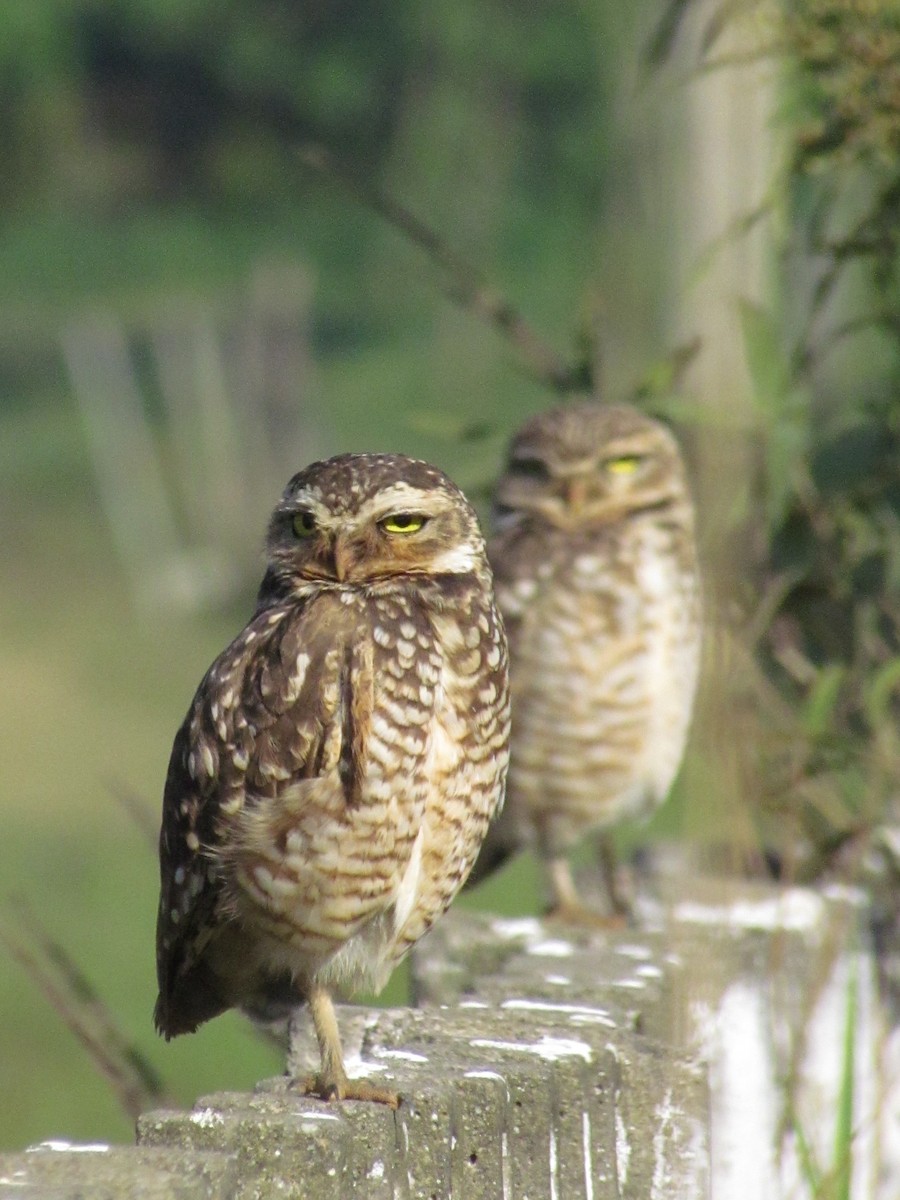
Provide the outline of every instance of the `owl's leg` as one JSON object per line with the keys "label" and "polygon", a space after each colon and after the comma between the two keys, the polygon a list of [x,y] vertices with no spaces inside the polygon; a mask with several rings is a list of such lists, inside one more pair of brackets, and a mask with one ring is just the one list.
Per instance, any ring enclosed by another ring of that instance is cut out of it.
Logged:
{"label": "owl's leg", "polygon": [[610,836],[601,834],[596,843],[597,860],[603,882],[610,904],[613,916],[620,919],[623,923],[628,921],[632,915],[631,905],[627,896],[620,887],[617,870],[617,864],[613,840]]}
{"label": "owl's leg", "polygon": [[307,999],[315,1030],[320,1052],[321,1069],[317,1074],[299,1082],[298,1086],[304,1093],[328,1101],[352,1099],[386,1104],[393,1108],[398,1108],[401,1096],[396,1092],[381,1088],[364,1080],[352,1080],[346,1075],[336,1015],[329,991],[320,984],[312,984]]}
{"label": "owl's leg", "polygon": [[609,929],[620,928],[624,923],[624,917],[620,912],[607,916],[596,911],[585,905],[579,896],[568,859],[565,855],[555,855],[547,859],[547,869],[553,895],[551,907],[545,919],[592,928]]}

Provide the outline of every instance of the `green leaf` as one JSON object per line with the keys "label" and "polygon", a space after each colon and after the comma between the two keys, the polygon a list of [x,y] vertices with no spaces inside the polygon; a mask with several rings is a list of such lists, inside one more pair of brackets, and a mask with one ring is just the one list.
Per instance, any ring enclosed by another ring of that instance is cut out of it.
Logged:
{"label": "green leaf", "polygon": [[791,1117],[801,1169],[811,1195],[817,1197],[821,1195],[822,1175],[816,1163],[814,1154],[796,1112],[792,1112]]}
{"label": "green leaf", "polygon": [[863,699],[866,716],[872,729],[877,729],[891,717],[890,706],[892,698],[900,683],[900,657],[889,661],[877,670],[865,688]]}
{"label": "green leaf", "polygon": [[832,1194],[836,1200],[851,1200],[851,1184],[853,1153],[853,1110],[855,1051],[855,1036],[857,1021],[858,982],[856,960],[854,956],[851,960],[851,970],[848,982],[847,1011],[844,1031],[842,1072],[835,1132],[833,1177],[835,1186]]}
{"label": "green leaf", "polygon": [[803,712],[803,724],[809,735],[814,738],[820,738],[829,732],[840,696],[840,690],[847,674],[847,669],[839,664],[830,664],[820,671],[806,700]]}

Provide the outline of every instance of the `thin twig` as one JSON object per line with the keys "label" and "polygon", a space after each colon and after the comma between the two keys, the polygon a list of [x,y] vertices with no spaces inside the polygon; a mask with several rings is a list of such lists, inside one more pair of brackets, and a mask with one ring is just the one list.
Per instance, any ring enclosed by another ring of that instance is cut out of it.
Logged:
{"label": "thin twig", "polygon": [[115,800],[138,828],[155,854],[157,850],[159,834],[159,825],[158,820],[142,797],[133,789],[121,780],[110,776],[105,781],[105,785]]}
{"label": "thin twig", "polygon": [[642,54],[642,61],[645,68],[658,68],[671,57],[674,46],[682,27],[683,22],[692,4],[692,0],[670,0],[647,41]]}
{"label": "thin twig", "polygon": [[[683,390],[685,376],[702,348],[702,339],[698,336],[674,347],[660,359],[652,364],[650,368],[631,390],[629,398],[631,402],[639,406],[662,396],[673,397]],[[719,414],[715,414],[715,419],[720,420]]]}
{"label": "thin twig", "polygon": [[79,1041],[96,1069],[108,1083],[123,1111],[131,1120],[154,1105],[174,1103],[158,1074],[141,1052],[121,1031],[108,1008],[71,956],[49,933],[21,898],[10,898],[0,914],[0,941],[23,968],[30,979]]}
{"label": "thin twig", "polygon": [[535,330],[507,298],[483,278],[473,266],[453,250],[438,233],[393,197],[340,162],[322,145],[310,144],[298,149],[300,161],[321,175],[337,182],[360,203],[398,230],[443,270],[448,277],[447,292],[460,305],[497,331],[515,347],[530,372],[541,382],[559,393],[592,390],[592,368],[589,362],[571,363],[562,358]]}

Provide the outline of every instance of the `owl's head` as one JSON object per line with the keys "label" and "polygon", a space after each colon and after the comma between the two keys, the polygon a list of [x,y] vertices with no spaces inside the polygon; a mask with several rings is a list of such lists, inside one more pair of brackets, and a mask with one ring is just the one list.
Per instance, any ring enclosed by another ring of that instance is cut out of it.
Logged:
{"label": "owl's head", "polygon": [[474,510],[461,492],[444,473],[429,464],[400,455],[374,454],[346,454],[312,464],[291,478],[270,519],[267,544],[270,567],[284,580],[327,581],[353,585],[405,575],[465,574],[486,569],[484,542]]}
{"label": "owl's head", "polygon": [[500,529],[531,515],[565,530],[578,530],[611,523],[631,514],[688,501],[684,467],[676,439],[663,425],[630,407],[587,403],[570,405],[543,412],[526,423],[512,438],[505,471],[497,486],[494,503],[495,521]]}

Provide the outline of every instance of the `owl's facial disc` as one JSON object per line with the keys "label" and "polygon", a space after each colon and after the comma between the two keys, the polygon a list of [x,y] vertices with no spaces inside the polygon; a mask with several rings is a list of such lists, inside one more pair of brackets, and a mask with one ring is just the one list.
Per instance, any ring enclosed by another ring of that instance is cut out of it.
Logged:
{"label": "owl's facial disc", "polygon": [[666,446],[650,445],[645,430],[636,435],[610,440],[599,447],[589,446],[539,449],[524,442],[514,448],[496,498],[500,525],[516,518],[515,514],[532,514],[564,529],[581,528],[620,519],[627,512],[637,512],[665,501],[667,494],[660,486],[660,481],[670,476],[670,464]]}
{"label": "owl's facial disc", "polygon": [[291,574],[303,579],[355,584],[406,574],[460,573],[473,570],[483,553],[481,538],[473,513],[460,505],[454,494],[438,489],[418,488],[402,481],[383,487],[370,497],[345,496],[340,503],[327,503],[312,491],[298,491],[282,509],[270,532],[269,556]]}
{"label": "owl's facial disc", "polygon": [[362,582],[378,576],[407,573],[419,557],[427,560],[428,547],[425,532],[432,519],[432,513],[405,511],[390,511],[383,516],[374,520],[363,518],[335,532],[333,540],[333,561],[335,578],[340,582]]}

